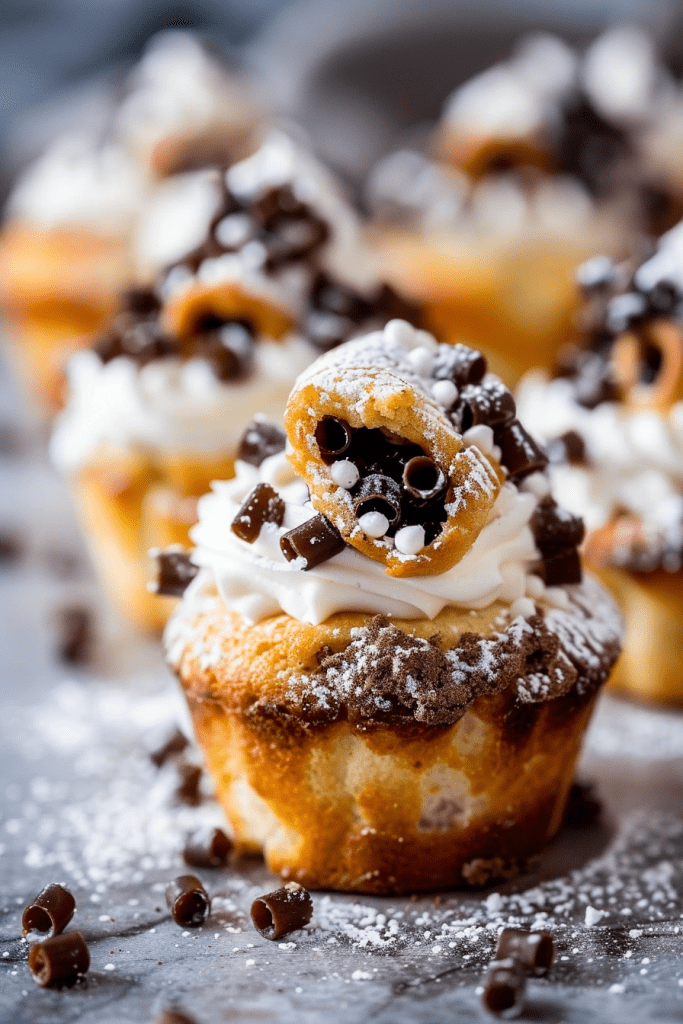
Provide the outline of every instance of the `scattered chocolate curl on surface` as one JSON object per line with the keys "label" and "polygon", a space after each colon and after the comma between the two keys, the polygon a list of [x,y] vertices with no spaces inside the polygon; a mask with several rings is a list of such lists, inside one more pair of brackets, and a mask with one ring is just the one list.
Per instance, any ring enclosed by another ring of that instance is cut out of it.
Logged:
{"label": "scattered chocolate curl on surface", "polygon": [[495,959],[499,961],[512,958],[520,963],[525,970],[536,976],[542,976],[547,974],[553,962],[555,951],[553,936],[547,932],[537,932],[514,928],[505,928],[500,934],[498,940]]}
{"label": "scattered chocolate curl on surface", "polygon": [[70,987],[89,970],[90,962],[89,950],[82,934],[78,930],[58,935],[33,945],[29,953],[28,964],[34,981],[42,987]]}
{"label": "scattered chocolate curl on surface", "polygon": [[252,903],[251,910],[252,921],[257,931],[266,939],[274,940],[304,927],[311,919],[313,911],[313,903],[310,893],[296,882],[289,882],[279,889],[259,897]]}
{"label": "scattered chocolate curl on surface", "polygon": [[526,986],[526,977],[524,969],[520,962],[512,958],[507,958],[502,960],[495,960],[490,963],[485,976],[482,997],[482,1004],[489,1013],[509,1019],[519,1016],[522,1012]]}
{"label": "scattered chocolate curl on surface", "polygon": [[210,899],[200,879],[191,875],[180,875],[167,885],[166,892],[166,901],[175,923],[182,927],[189,928],[200,927],[208,915],[210,908]]}
{"label": "scattered chocolate curl on surface", "polygon": [[30,931],[47,932],[52,937],[62,932],[73,916],[76,908],[76,902],[71,892],[65,887],[58,883],[52,883],[45,887],[25,908],[22,917],[22,927],[24,936]]}
{"label": "scattered chocolate curl on surface", "polygon": [[233,842],[221,828],[208,826],[197,829],[188,836],[183,851],[183,860],[190,866],[205,868],[212,868],[225,866],[233,849]]}

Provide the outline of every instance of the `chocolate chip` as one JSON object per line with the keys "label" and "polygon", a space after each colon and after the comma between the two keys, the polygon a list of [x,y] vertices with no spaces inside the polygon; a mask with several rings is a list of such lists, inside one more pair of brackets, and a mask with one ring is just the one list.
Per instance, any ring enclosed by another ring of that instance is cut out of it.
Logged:
{"label": "chocolate chip", "polygon": [[391,528],[400,524],[401,516],[401,488],[390,476],[375,473],[368,476],[360,482],[354,501],[354,510],[357,518],[371,512],[378,512],[385,516]]}
{"label": "chocolate chip", "polygon": [[157,560],[157,570],[156,593],[163,596],[182,597],[190,583],[195,577],[199,571],[199,567],[190,560],[190,551],[178,550],[170,548],[163,551],[154,548],[149,555]]}
{"label": "chocolate chip", "polygon": [[323,461],[330,462],[344,454],[350,446],[353,436],[353,432],[349,424],[341,418],[325,415],[317,424],[315,430],[315,438]]}
{"label": "chocolate chip", "polygon": [[510,391],[497,381],[491,381],[480,384],[467,384],[460,393],[460,399],[451,415],[454,422],[461,433],[465,433],[470,427],[481,424],[493,427],[509,424],[514,418],[516,409],[514,399]]}
{"label": "chocolate chip", "polygon": [[200,927],[210,912],[210,899],[200,879],[191,875],[181,875],[170,882],[166,889],[166,901],[174,920],[179,926],[187,928]]}
{"label": "chocolate chip", "polygon": [[22,928],[24,936],[31,931],[48,932],[51,937],[62,932],[73,916],[76,906],[75,900],[71,892],[59,883],[52,883],[44,888],[31,902],[24,910],[22,918]]}
{"label": "chocolate chip", "polygon": [[494,1015],[510,1018],[517,1016],[522,1012],[526,986],[526,977],[523,966],[517,961],[511,958],[507,958],[503,960],[495,960],[490,963],[484,979],[484,990],[482,996],[482,1001],[484,1008]]}
{"label": "chocolate chip", "polygon": [[80,606],[65,606],[56,612],[56,624],[58,637],[57,656],[61,661],[72,664],[81,664],[89,660],[92,652],[93,640],[93,626],[91,613],[87,608]]}
{"label": "chocolate chip", "polygon": [[487,361],[481,352],[459,343],[454,345],[441,345],[436,355],[432,371],[432,377],[437,380],[444,379],[452,380],[459,389],[469,384],[478,384],[484,376],[487,370]]}
{"label": "chocolate chip", "polygon": [[161,304],[157,296],[153,290],[146,288],[130,288],[125,290],[121,294],[121,305],[122,309],[133,314],[138,317],[150,318],[159,312],[161,308]]}
{"label": "chocolate chip", "polygon": [[571,828],[589,828],[595,826],[602,815],[602,804],[596,793],[593,785],[589,783],[583,783],[575,781],[570,788],[565,811],[564,824]]}
{"label": "chocolate chip", "polygon": [[176,801],[192,806],[198,806],[203,799],[200,789],[202,774],[202,769],[188,761],[181,760],[175,765],[179,780],[175,792]]}
{"label": "chocolate chip", "polygon": [[519,421],[515,419],[510,423],[494,429],[494,441],[501,449],[500,463],[507,469],[510,478],[521,478],[534,472],[542,470],[548,465],[548,458],[542,450],[524,428]]}
{"label": "chocolate chip", "polygon": [[442,470],[429,458],[425,456],[412,457],[406,464],[403,473],[403,484],[406,490],[416,504],[428,504],[436,500],[444,491],[448,482]]}
{"label": "chocolate chip", "polygon": [[582,582],[581,559],[575,546],[544,550],[542,560],[534,570],[535,574],[539,575],[547,586],[560,586]]}
{"label": "chocolate chip", "polygon": [[313,911],[313,903],[310,893],[296,882],[289,882],[279,889],[259,897],[252,903],[251,910],[252,922],[259,933],[266,939],[275,940],[304,927],[311,919]]}
{"label": "chocolate chip", "polygon": [[183,752],[190,743],[180,729],[176,728],[173,731],[161,745],[150,753],[150,760],[159,768],[163,766],[169,759]]}
{"label": "chocolate chip", "polygon": [[254,419],[246,429],[241,439],[238,450],[238,459],[258,467],[266,459],[284,450],[286,445],[286,436],[280,428],[262,419]]}
{"label": "chocolate chip", "polygon": [[583,438],[577,431],[571,430],[564,433],[558,440],[563,444],[566,460],[572,465],[584,466],[587,465],[586,446]]}
{"label": "chocolate chip", "polygon": [[525,970],[537,976],[546,975],[552,965],[555,951],[553,937],[547,932],[534,932],[516,928],[505,928],[499,935],[496,951],[495,961],[511,958],[520,963]]}
{"label": "chocolate chip", "polygon": [[304,562],[302,569],[306,572],[344,550],[345,542],[334,526],[323,515],[316,515],[283,535],[280,540],[280,546],[286,559],[291,562],[302,558]]}
{"label": "chocolate chip", "polygon": [[297,199],[291,186],[291,184],[271,187],[253,202],[251,212],[263,227],[270,230],[282,219],[290,217],[299,218],[308,211],[308,207]]}
{"label": "chocolate chip", "polygon": [[43,987],[70,987],[89,970],[90,957],[87,945],[82,934],[78,930],[55,936],[33,945],[29,953],[28,963],[34,982]]}
{"label": "chocolate chip", "polygon": [[575,516],[558,506],[554,499],[547,497],[538,503],[530,519],[530,525],[537,547],[543,552],[549,549],[567,547],[576,547],[582,543],[585,532],[583,520],[579,517]]}
{"label": "chocolate chip", "polygon": [[313,309],[333,315],[353,324],[358,324],[372,315],[372,305],[356,291],[334,280],[325,273],[318,273],[313,280],[309,301]]}
{"label": "chocolate chip", "polygon": [[24,551],[22,540],[18,534],[10,530],[2,529],[0,532],[0,563],[17,561],[22,558]]}
{"label": "chocolate chip", "polygon": [[232,532],[239,538],[247,543],[254,543],[258,538],[264,523],[273,523],[280,527],[283,521],[285,512],[285,502],[268,483],[258,483],[244,501],[231,525]]}
{"label": "chocolate chip", "polygon": [[233,849],[233,844],[231,840],[222,829],[208,826],[198,829],[188,836],[183,852],[183,860],[190,866],[205,868],[212,868],[225,866]]}

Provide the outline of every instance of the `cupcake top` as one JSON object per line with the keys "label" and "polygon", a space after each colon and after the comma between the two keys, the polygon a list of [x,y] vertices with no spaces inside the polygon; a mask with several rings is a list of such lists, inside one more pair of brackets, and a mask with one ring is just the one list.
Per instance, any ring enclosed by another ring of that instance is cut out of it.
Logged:
{"label": "cupcake top", "polygon": [[8,201],[7,213],[10,217],[27,222],[42,231],[61,228],[87,229],[106,235],[126,235],[130,230],[146,195],[145,180],[135,164],[120,146],[83,135],[71,135],[60,138],[22,175]]}
{"label": "cupcake top", "polygon": [[[337,611],[381,612],[403,618],[435,618],[444,607],[483,608],[500,601],[516,614],[533,614],[535,600],[566,607],[566,585],[581,580],[576,548],[583,535],[582,522],[560,510],[549,496],[542,455],[516,419],[511,393],[487,370],[482,355],[462,346],[439,346],[429,334],[394,320],[382,331],[364,336],[323,357],[299,377],[285,414],[289,436],[260,420],[245,433],[234,480],[215,483],[213,492],[200,500],[193,561],[213,575],[224,602],[252,622],[283,611],[302,622],[320,623]],[[295,426],[302,401],[311,403],[310,414],[323,427]],[[329,412],[335,386],[347,402],[346,420]],[[316,380],[321,386],[317,393],[309,389]]]}
{"label": "cupcake top", "polygon": [[582,313],[583,343],[561,351],[552,380],[539,370],[528,375],[519,387],[518,404],[523,421],[545,444],[552,460],[553,492],[566,507],[583,516],[591,534],[589,553],[592,561],[639,570],[662,568],[676,572],[683,563],[683,224],[664,235],[654,253],[637,267],[615,264],[601,256],[579,267],[578,278],[586,299]]}

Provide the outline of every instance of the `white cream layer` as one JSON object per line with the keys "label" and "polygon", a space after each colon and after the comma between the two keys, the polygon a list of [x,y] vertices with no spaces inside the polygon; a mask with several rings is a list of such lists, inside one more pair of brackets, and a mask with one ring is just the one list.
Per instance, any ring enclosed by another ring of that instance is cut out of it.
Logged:
{"label": "white cream layer", "polygon": [[102,145],[87,136],[71,135],[60,138],[23,174],[9,199],[8,208],[10,215],[25,220],[43,230],[65,227],[87,228],[108,235],[124,235],[129,231],[146,195],[146,184],[139,170],[121,148],[113,144]]}
{"label": "white cream layer", "polygon": [[637,411],[619,403],[603,403],[591,411],[575,403],[571,382],[563,379],[549,380],[541,371],[533,371],[523,379],[516,397],[518,416],[530,432],[543,444],[574,430],[583,438],[590,466],[551,465],[550,472],[553,493],[559,503],[569,510],[583,516],[588,530],[600,529],[621,508],[633,513],[657,529],[676,529],[683,518],[683,403],[676,404],[668,414],[647,410]]}
{"label": "white cream layer", "polygon": [[215,455],[232,452],[256,410],[262,410],[274,418],[281,418],[294,379],[311,360],[310,346],[300,338],[291,336],[280,343],[259,339],[255,346],[255,367],[249,378],[233,383],[219,381],[207,360],[162,359],[141,368],[129,357],[119,357],[104,365],[94,352],[87,350],[75,354],[68,363],[69,395],[67,406],[58,419],[51,441],[51,458],[62,472],[74,472],[94,458],[100,448],[128,450],[142,447],[165,452],[193,455]]}
{"label": "white cream layer", "polygon": [[[281,453],[266,460],[259,468],[238,461],[234,480],[214,482],[212,492],[199,501],[199,521],[190,534],[196,546],[192,559],[212,573],[225,604],[253,623],[282,611],[300,621],[318,624],[336,612],[351,611],[387,614],[403,618],[434,618],[446,605],[482,609],[497,600],[513,603],[529,592],[537,599],[545,589],[539,578],[528,574],[529,565],[539,558],[528,523],[538,498],[507,483],[503,487],[488,522],[465,557],[451,569],[439,575],[397,578],[386,575],[384,565],[347,546],[341,553],[307,572],[284,558],[279,545],[281,535],[316,514],[308,502],[308,490]],[[287,502],[283,525],[265,524],[253,545],[238,539],[229,527],[246,496],[260,480],[271,484]]]}

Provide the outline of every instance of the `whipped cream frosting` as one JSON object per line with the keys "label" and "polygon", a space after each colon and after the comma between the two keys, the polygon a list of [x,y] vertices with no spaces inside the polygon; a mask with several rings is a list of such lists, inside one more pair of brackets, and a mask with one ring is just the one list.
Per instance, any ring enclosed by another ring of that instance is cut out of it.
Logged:
{"label": "whipped cream frosting", "polygon": [[123,149],[113,143],[102,144],[95,139],[82,135],[69,135],[59,139],[22,175],[8,202],[8,213],[45,230],[63,227],[89,228],[107,235],[124,235],[130,230],[146,196],[146,185],[142,174]]}
{"label": "whipped cream frosting", "polygon": [[234,382],[220,382],[207,361],[199,358],[184,361],[174,358],[158,360],[141,367],[124,355],[104,364],[94,351],[86,350],[75,354],[68,363],[69,403],[59,417],[51,441],[51,458],[62,472],[75,472],[94,458],[100,448],[124,450],[139,447],[166,452],[200,455],[220,454],[234,450],[255,409],[261,409],[275,418],[282,414],[294,378],[310,361],[310,347],[300,338],[291,336],[279,343],[260,338],[254,347],[255,368],[247,379]]}
{"label": "whipped cream frosting", "polygon": [[[200,594],[213,577],[225,604],[252,623],[283,611],[300,621],[318,624],[337,611],[352,611],[386,614],[403,618],[433,618],[445,607],[483,608],[498,600],[507,603],[521,602],[520,608],[533,614],[533,605],[524,595],[561,602],[561,592],[545,587],[537,576],[529,575],[529,566],[539,557],[528,522],[538,500],[532,490],[519,490],[512,484],[504,484],[486,525],[462,560],[444,574],[398,578],[386,575],[383,565],[348,546],[338,555],[307,571],[286,560],[278,544],[282,534],[315,515],[304,482],[294,474],[284,452],[266,459],[259,468],[238,461],[234,480],[214,482],[212,492],[199,500],[199,521],[190,532],[196,547],[191,558],[204,568],[186,593],[189,600]],[[283,525],[265,524],[253,545],[242,541],[229,528],[246,496],[259,481],[268,482],[286,502]]]}
{"label": "whipped cream frosting", "polygon": [[588,466],[551,464],[549,468],[554,496],[561,505],[583,517],[589,531],[606,524],[617,512],[627,510],[658,531],[672,529],[679,538],[683,509],[683,402],[676,403],[668,413],[651,410],[635,410],[622,403],[605,402],[590,410],[576,403],[571,382],[565,379],[550,380],[541,371],[533,371],[523,379],[516,397],[518,417],[540,442],[547,443],[570,431],[578,433],[584,441]]}

